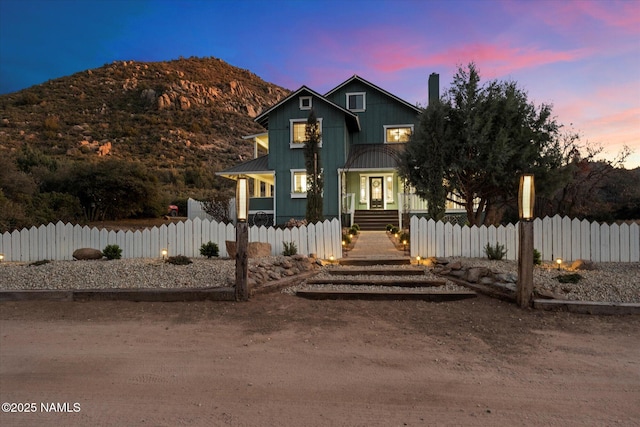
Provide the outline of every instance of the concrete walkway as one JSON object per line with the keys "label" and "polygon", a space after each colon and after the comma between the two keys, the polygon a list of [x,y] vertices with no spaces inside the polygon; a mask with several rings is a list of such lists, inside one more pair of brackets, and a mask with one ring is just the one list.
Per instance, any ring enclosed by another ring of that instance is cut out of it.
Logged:
{"label": "concrete walkway", "polygon": [[408,252],[405,252],[397,250],[385,231],[361,231],[357,238],[353,250],[343,252],[343,257],[353,258],[400,259],[405,259],[409,257]]}

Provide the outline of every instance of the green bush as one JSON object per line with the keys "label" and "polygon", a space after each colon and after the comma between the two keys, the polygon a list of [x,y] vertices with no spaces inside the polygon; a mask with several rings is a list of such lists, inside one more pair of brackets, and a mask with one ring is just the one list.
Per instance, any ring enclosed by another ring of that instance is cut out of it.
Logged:
{"label": "green bush", "polygon": [[297,254],[297,247],[294,241],[288,243],[283,241],[283,245],[284,249],[282,254],[285,256],[292,256]]}
{"label": "green bush", "polygon": [[346,244],[350,244],[352,241],[351,237],[347,234],[343,233],[342,236],[342,241],[346,242],[344,243]]}
{"label": "green bush", "polygon": [[405,239],[408,244],[410,241],[410,236],[408,232],[403,232],[399,234],[399,240],[401,244]]}
{"label": "green bush", "polygon": [[191,259],[183,255],[178,255],[176,256],[172,256],[167,259],[166,262],[175,265],[187,265],[192,263]]}
{"label": "green bush", "polygon": [[534,265],[541,265],[542,263],[541,254],[538,250],[534,249],[533,254],[533,261]]}
{"label": "green bush", "polygon": [[218,257],[219,255],[219,248],[217,244],[213,242],[209,241],[208,243],[202,244],[201,248],[200,249],[200,253],[202,256],[206,256],[207,258]]}
{"label": "green bush", "polygon": [[573,274],[566,274],[557,276],[556,279],[561,283],[572,283],[574,284],[579,282],[582,278],[582,276],[576,273],[571,273]]}
{"label": "green bush", "polygon": [[502,260],[505,255],[506,255],[507,251],[503,245],[496,243],[495,247],[488,243],[487,244],[484,249],[485,253],[489,260]]}
{"label": "green bush", "polygon": [[392,224],[392,228],[390,230],[391,233],[394,234],[398,233],[399,232],[399,228],[397,226],[393,226]]}
{"label": "green bush", "polygon": [[385,228],[386,230],[386,231],[390,232],[393,228],[394,226],[391,224],[387,224]]}
{"label": "green bush", "polygon": [[356,223],[354,223],[351,228],[356,229],[354,230],[360,231],[360,226]]}
{"label": "green bush", "polygon": [[122,250],[117,244],[112,244],[114,245],[107,245],[102,252],[103,256],[107,258],[109,260],[116,260],[121,258]]}
{"label": "green bush", "polygon": [[355,228],[353,225],[349,230],[349,234],[354,235],[358,235],[359,233],[359,228]]}

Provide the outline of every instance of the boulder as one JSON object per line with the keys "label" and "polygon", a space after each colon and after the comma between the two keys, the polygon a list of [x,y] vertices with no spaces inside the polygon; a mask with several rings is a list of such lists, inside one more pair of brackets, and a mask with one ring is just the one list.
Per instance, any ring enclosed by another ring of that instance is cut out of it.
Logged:
{"label": "boulder", "polygon": [[97,249],[89,248],[81,248],[74,251],[72,255],[74,259],[79,260],[95,260],[102,259],[103,255],[101,251]]}
{"label": "boulder", "polygon": [[[262,242],[248,242],[247,253],[248,258],[259,258],[264,257],[271,256],[271,244]],[[236,254],[236,241],[225,241],[226,249],[230,258],[235,258]]]}
{"label": "boulder", "polygon": [[467,270],[466,281],[472,283],[478,283],[480,279],[480,278],[485,277],[488,273],[488,269],[483,267],[472,267]]}
{"label": "boulder", "polygon": [[570,270],[574,271],[577,270],[593,270],[595,269],[595,265],[592,261],[588,260],[586,260],[578,259],[573,262],[570,267]]}

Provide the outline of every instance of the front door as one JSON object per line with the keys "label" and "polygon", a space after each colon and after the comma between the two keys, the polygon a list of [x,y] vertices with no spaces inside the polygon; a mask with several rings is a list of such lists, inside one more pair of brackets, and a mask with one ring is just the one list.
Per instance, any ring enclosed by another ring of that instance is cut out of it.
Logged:
{"label": "front door", "polygon": [[384,193],[384,181],[383,177],[369,177],[370,201],[370,209],[384,209],[384,203],[383,199]]}

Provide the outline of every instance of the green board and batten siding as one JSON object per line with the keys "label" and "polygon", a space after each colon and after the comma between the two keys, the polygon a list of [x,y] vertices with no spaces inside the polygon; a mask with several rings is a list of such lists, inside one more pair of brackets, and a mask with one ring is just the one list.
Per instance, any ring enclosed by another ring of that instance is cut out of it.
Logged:
{"label": "green board and batten siding", "polygon": [[366,93],[366,110],[363,112],[356,112],[359,118],[362,131],[351,134],[351,142],[354,144],[371,144],[384,143],[384,125],[391,125],[418,124],[418,114],[415,109],[402,104],[388,95],[379,91],[374,88],[359,81],[354,80],[329,95],[327,98],[338,105],[346,108],[346,93],[362,92]]}
{"label": "green board and batten siding", "polygon": [[[306,198],[291,198],[291,169],[305,169],[305,164],[303,148],[290,148],[290,119],[307,119],[311,111],[299,109],[299,97],[294,97],[287,102],[269,114],[269,167],[275,171],[277,186],[276,197],[276,224],[284,224],[291,218],[304,218],[306,211]],[[339,213],[338,206],[338,198],[333,196],[339,192],[337,170],[343,166],[346,160],[346,149],[348,133],[343,112],[314,96],[312,100],[313,109],[317,118],[322,120],[322,147],[320,151],[320,160],[321,166],[324,171],[324,212],[325,218],[337,218]],[[311,95],[303,92],[301,96]]]}

